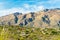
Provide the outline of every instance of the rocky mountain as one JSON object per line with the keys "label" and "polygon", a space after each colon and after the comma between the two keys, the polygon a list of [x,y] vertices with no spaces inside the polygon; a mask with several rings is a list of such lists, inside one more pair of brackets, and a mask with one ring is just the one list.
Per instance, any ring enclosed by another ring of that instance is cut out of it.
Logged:
{"label": "rocky mountain", "polygon": [[60,8],[55,8],[57,9],[46,9],[42,11],[35,12],[31,12],[26,14],[23,14],[18,12],[8,15],[0,17],[0,25],[16,25],[25,26],[38,27],[60,27]]}

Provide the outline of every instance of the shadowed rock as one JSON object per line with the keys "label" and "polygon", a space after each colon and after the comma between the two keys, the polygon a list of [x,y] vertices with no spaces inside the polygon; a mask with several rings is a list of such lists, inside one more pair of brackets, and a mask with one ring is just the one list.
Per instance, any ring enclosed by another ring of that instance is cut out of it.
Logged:
{"label": "shadowed rock", "polygon": [[14,12],[15,19],[15,23],[19,22],[18,21],[18,17],[16,16],[21,15],[22,15],[22,13],[16,12],[15,14]]}
{"label": "shadowed rock", "polygon": [[19,25],[22,27],[24,27],[22,26],[24,25],[22,21]]}
{"label": "shadowed rock", "polygon": [[16,12],[15,11],[14,16],[22,15],[22,13]]}
{"label": "shadowed rock", "polygon": [[50,11],[49,10],[49,9],[45,9],[44,12]]}
{"label": "shadowed rock", "polygon": [[24,20],[25,25],[29,24],[28,23],[28,21],[26,20]]}
{"label": "shadowed rock", "polygon": [[28,21],[31,22],[33,21],[33,18],[29,18]]}
{"label": "shadowed rock", "polygon": [[36,13],[32,12],[30,13],[32,18],[35,19],[35,18],[34,14]]}
{"label": "shadowed rock", "polygon": [[48,24],[50,24],[50,19],[49,21],[48,15],[44,15],[44,17],[42,17],[42,21]]}
{"label": "shadowed rock", "polygon": [[59,27],[60,25],[60,21],[59,20],[57,24],[58,24]]}
{"label": "shadowed rock", "polygon": [[15,23],[19,22],[18,21],[18,17],[16,15],[15,17]]}
{"label": "shadowed rock", "polygon": [[8,25],[11,25],[10,21],[9,23],[8,21]]}
{"label": "shadowed rock", "polygon": [[25,14],[22,19],[25,19],[26,18],[26,14]]}

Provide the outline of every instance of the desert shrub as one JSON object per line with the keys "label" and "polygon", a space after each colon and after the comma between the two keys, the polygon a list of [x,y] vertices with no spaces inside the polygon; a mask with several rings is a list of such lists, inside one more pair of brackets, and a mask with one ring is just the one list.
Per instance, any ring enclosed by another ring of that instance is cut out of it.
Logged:
{"label": "desert shrub", "polygon": [[43,28],[45,29],[39,28],[30,27],[26,27],[14,26],[9,26],[5,25],[7,26],[0,26],[0,40],[51,40],[49,39],[54,40],[58,40],[56,39],[60,40],[60,31],[55,30],[57,29],[51,28]]}
{"label": "desert shrub", "polygon": [[55,31],[50,32],[54,35],[56,35],[58,33]]}

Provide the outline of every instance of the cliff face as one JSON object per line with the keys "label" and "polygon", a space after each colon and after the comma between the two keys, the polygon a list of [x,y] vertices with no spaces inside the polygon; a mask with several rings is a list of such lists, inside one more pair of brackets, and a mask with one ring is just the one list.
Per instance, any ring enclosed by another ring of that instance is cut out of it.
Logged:
{"label": "cliff face", "polygon": [[6,16],[0,17],[0,25],[15,25],[26,26],[39,27],[54,27],[58,26],[59,28],[60,24],[60,9],[50,9],[52,10],[47,9],[46,10],[38,12],[33,12],[26,14],[19,13],[17,12],[13,14],[8,15]]}

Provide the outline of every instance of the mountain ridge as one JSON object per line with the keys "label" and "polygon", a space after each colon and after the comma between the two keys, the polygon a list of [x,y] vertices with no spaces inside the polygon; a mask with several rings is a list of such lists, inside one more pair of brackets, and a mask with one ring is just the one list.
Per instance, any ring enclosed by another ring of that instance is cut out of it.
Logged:
{"label": "mountain ridge", "polygon": [[5,16],[0,17],[0,25],[15,25],[26,26],[39,27],[53,27],[51,26],[55,27],[58,26],[59,28],[60,24],[60,9],[58,8],[54,9],[46,9],[42,11],[35,12],[31,12],[26,14],[23,14],[18,12]]}

